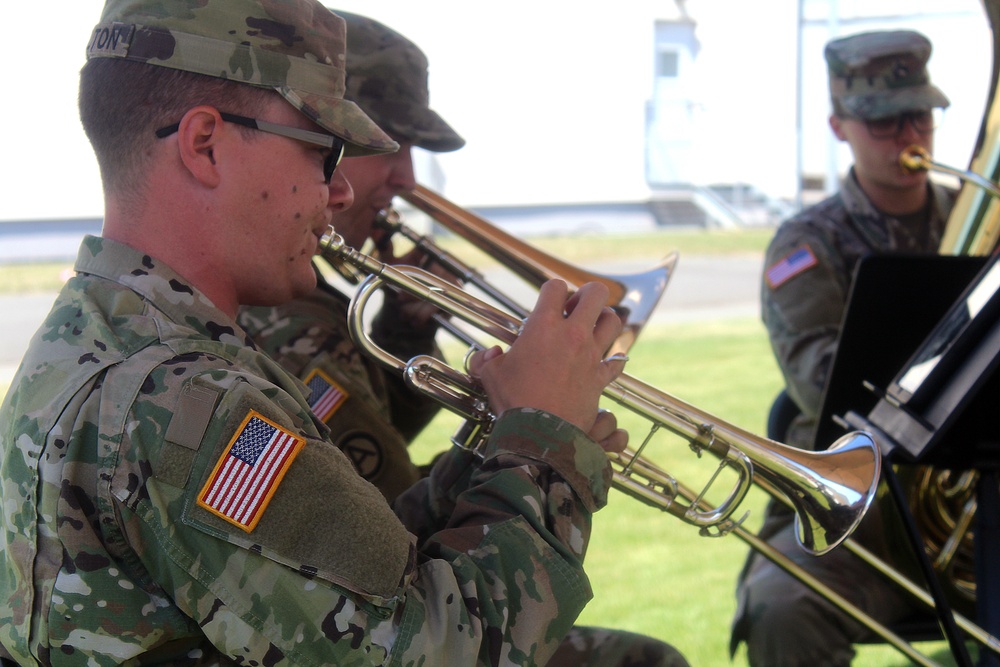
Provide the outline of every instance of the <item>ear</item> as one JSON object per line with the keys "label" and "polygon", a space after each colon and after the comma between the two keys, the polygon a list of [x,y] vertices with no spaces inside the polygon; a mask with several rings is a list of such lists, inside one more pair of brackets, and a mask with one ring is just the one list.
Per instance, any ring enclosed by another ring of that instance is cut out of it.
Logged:
{"label": "ear", "polygon": [[179,155],[182,162],[193,178],[207,187],[216,188],[222,179],[216,157],[216,152],[218,148],[224,123],[217,109],[209,106],[199,106],[191,109],[183,116],[179,124],[177,136]]}
{"label": "ear", "polygon": [[843,128],[841,119],[833,113],[829,118],[829,124],[834,134],[839,141],[847,141]]}

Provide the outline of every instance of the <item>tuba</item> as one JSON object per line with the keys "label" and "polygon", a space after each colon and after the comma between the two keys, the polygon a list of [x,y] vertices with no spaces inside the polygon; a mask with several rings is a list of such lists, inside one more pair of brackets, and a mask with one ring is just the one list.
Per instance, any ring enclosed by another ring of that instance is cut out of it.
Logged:
{"label": "tuba", "polygon": [[[953,596],[967,602],[975,602],[976,589],[971,528],[976,510],[975,492],[979,474],[973,470],[960,472],[917,465],[911,480],[910,508],[924,539],[924,547],[936,571]],[[988,115],[984,122],[975,156],[969,170],[963,170],[935,161],[924,148],[914,145],[903,150],[899,157],[899,165],[905,172],[933,171],[957,177],[964,183],[948,221],[939,251],[943,254],[986,255],[994,252],[1000,239],[1000,188],[994,180],[1000,175],[1000,109],[995,98],[1000,49],[995,42],[994,77]],[[986,6],[996,40],[1000,8],[997,2],[987,2]]]}
{"label": "tuba", "polygon": [[[964,183],[947,222],[939,252],[943,254],[988,255],[996,251],[1000,237],[1000,188],[996,183],[1000,175],[1000,101],[997,97],[997,85],[1000,78],[1000,0],[983,0],[984,8],[992,29],[994,53],[990,98],[969,170],[957,169],[937,162],[920,146],[911,146],[901,152],[898,159],[901,167],[907,171],[931,170],[957,177]],[[977,508],[975,490],[978,475],[976,471],[954,471],[919,465],[906,472],[906,484],[911,512],[924,542],[923,546],[949,598],[970,602],[976,599],[971,526]],[[763,555],[919,665],[937,664],[919,651],[907,640],[844,599],[757,537],[743,531],[737,534],[755,550]],[[842,545],[928,610],[935,611],[936,601],[929,593],[893,564],[880,558],[849,538]],[[953,620],[958,629],[995,659],[1000,653],[1000,640],[961,614],[953,613]]]}
{"label": "tuba", "polygon": [[[907,481],[910,510],[924,540],[924,548],[936,572],[952,598],[974,604],[976,597],[973,535],[971,530],[976,510],[976,487],[979,475],[976,470],[958,471],[918,465],[903,474]],[[993,199],[1000,198],[1000,186],[973,170],[963,170],[937,162],[923,147],[913,145],[900,152],[899,163],[905,172],[933,171],[957,177],[971,187],[963,188],[948,221],[939,251],[943,254],[985,255],[992,252],[1000,238],[1000,219],[994,207]],[[969,203],[987,195],[989,205],[976,207],[974,215]],[[999,139],[993,134],[992,141]]]}
{"label": "tuba", "polygon": [[[720,536],[737,529],[741,520],[731,518],[753,484],[764,480],[795,508],[798,542],[808,553],[823,554],[840,544],[856,527],[873,500],[880,471],[880,454],[871,437],[861,432],[844,435],[829,451],[815,452],[800,450],[756,436],[717,419],[633,377],[622,375],[604,389],[605,396],[651,422],[650,432],[638,448],[611,455],[614,488],[700,528],[701,535]],[[505,311],[418,267],[389,265],[347,246],[332,229],[320,242],[321,253],[329,262],[346,263],[367,276],[352,297],[348,318],[352,338],[370,357],[402,375],[408,385],[465,418],[452,443],[477,453],[489,436],[493,420],[486,396],[473,378],[435,358],[423,354],[408,360],[398,358],[375,344],[365,332],[365,310],[371,298],[387,285],[430,303],[482,334],[509,345],[517,338],[525,315]],[[662,427],[686,439],[697,455],[707,452],[719,459],[718,468],[700,493],[691,495],[679,482],[643,454],[654,433]],[[723,471],[732,472],[737,479],[731,491],[717,505],[705,505],[708,490]],[[498,246],[488,250],[509,265],[521,261],[518,249],[509,256]],[[560,262],[544,260],[546,277],[560,277]],[[446,209],[435,207],[436,215],[448,216]]]}

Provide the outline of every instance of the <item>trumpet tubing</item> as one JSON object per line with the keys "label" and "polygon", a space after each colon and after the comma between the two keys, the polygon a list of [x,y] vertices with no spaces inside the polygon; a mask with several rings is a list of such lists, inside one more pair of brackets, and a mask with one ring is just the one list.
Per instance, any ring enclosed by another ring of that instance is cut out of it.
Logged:
{"label": "trumpet tubing", "polygon": [[[880,453],[869,435],[857,432],[844,437],[828,452],[806,452],[759,437],[717,419],[625,373],[605,388],[603,395],[652,422],[650,434],[638,451],[612,456],[615,487],[700,528],[703,534],[725,534],[738,524],[730,519],[757,476],[780,490],[795,509],[800,544],[811,553],[823,554],[842,542],[858,524],[873,500],[880,471]],[[493,419],[486,397],[472,377],[427,356],[402,361],[375,344],[364,331],[364,310],[371,296],[387,284],[424,300],[507,345],[516,341],[522,320],[417,267],[388,265],[348,247],[332,230],[320,243],[323,256],[342,259],[369,275],[358,288],[349,308],[349,326],[356,343],[378,362],[402,374],[410,384],[474,424],[456,444],[478,451]],[[671,476],[641,455],[654,432],[662,427],[686,439],[695,453],[709,452],[719,459],[719,468],[698,497],[699,503],[685,505],[677,497],[678,484]],[[734,470],[738,481],[723,502],[706,510],[700,503],[721,470]]]}

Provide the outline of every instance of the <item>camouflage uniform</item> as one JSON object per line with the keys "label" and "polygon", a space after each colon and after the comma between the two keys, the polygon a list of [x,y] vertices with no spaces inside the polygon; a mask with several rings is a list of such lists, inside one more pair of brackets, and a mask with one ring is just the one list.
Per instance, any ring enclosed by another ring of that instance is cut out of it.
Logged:
{"label": "camouflage uniform", "polygon": [[[852,168],[838,193],[781,224],[766,251],[761,292],[762,317],[790,396],[801,410],[789,428],[785,443],[813,450],[821,398],[836,345],[855,266],[862,257],[878,253],[936,253],[957,192],[929,181],[926,213],[902,219],[878,211],[861,188]],[[733,652],[740,641],[747,641],[749,658],[752,665],[848,665],[855,654],[851,644],[868,635],[866,630],[761,555],[751,554],[740,578],[737,592],[738,604],[730,647]],[[832,42],[827,48],[834,112],[864,118],[886,116],[912,107],[947,106],[947,99],[928,83],[924,66],[930,53],[930,43],[916,32],[900,31],[891,33],[868,33]],[[913,613],[912,601],[846,550],[835,550],[819,558],[806,554],[797,544],[789,510],[772,505],[760,534],[769,544],[881,623],[889,623]],[[891,539],[886,536],[899,528],[875,505],[853,536],[883,559],[888,556]],[[870,67],[880,73],[888,70],[906,77],[851,76],[852,68]],[[897,63],[901,49],[906,67]]]}
{"label": "camouflage uniform", "polygon": [[[258,345],[288,371],[314,389],[309,401],[319,419],[329,425],[332,439],[354,462],[360,474],[379,488],[390,502],[419,479],[422,474],[408,456],[407,445],[437,413],[439,404],[405,387],[400,373],[390,373],[360,352],[351,340],[347,320],[347,299],[321,278],[319,287],[308,296],[274,308],[246,308],[241,311],[239,321]],[[430,354],[436,350],[432,334],[414,332],[396,321],[393,308],[383,308],[375,320],[372,336],[384,348],[407,359],[417,354]]]}
{"label": "camouflage uniform", "polygon": [[881,214],[872,205],[856,181],[852,170],[844,181],[840,192],[782,224],[767,248],[764,266],[773,268],[797,251],[807,247],[816,264],[773,289],[765,277],[761,291],[763,321],[789,393],[804,414],[793,422],[787,443],[811,450],[827,372],[833,356],[855,266],[862,257],[877,253],[934,253],[939,247],[948,216],[955,202],[956,192],[939,184],[930,183],[929,217],[914,224]]}
{"label": "camouflage uniform", "polygon": [[[1,409],[4,528],[0,533],[0,643],[21,664],[115,664],[136,658],[181,664],[376,664],[538,664],[550,656],[591,594],[582,566],[593,511],[604,504],[611,473],[604,452],[580,431],[544,413],[524,409],[501,415],[481,466],[458,460],[459,475],[434,474],[413,488],[414,503],[405,503],[414,525],[400,523],[377,490],[359,478],[349,460],[327,441],[328,430],[311,416],[307,388],[252,346],[241,329],[169,268],[120,244],[92,237],[85,240],[76,269],[35,338]],[[288,442],[266,496],[233,496],[245,504],[246,516],[218,504],[211,483],[232,460],[265,436]]]}
{"label": "camouflage uniform", "polygon": [[[376,488],[362,479],[310,410],[308,387],[255,347],[242,329],[190,282],[155,258],[111,240],[86,237],[76,264],[77,275],[66,284],[31,344],[0,409],[0,655],[24,665],[190,664],[345,665],[539,664],[549,659],[592,593],[582,567],[594,512],[605,503],[611,472],[605,452],[579,429],[541,410],[510,410],[499,417],[481,462],[462,452],[450,452],[430,476],[412,487],[406,513],[397,517]],[[169,4],[153,0],[109,0],[88,51],[90,57],[122,58],[271,88],[326,130],[348,139],[352,154],[384,153],[397,145],[343,96],[343,22],[313,0],[204,0]]]}
{"label": "camouflage uniform", "polygon": [[[428,499],[423,488],[414,489],[397,500],[422,475],[407,454],[407,445],[438,411],[439,404],[406,388],[399,373],[389,371],[360,353],[350,339],[346,313],[349,300],[323,279],[318,270],[319,286],[310,296],[274,307],[242,308],[238,320],[259,346],[295,376],[317,389],[309,399],[318,418],[329,426],[332,440],[354,461],[361,475],[380,489],[410,529],[422,539],[441,527],[423,525],[427,507],[436,507],[431,514],[447,517],[451,510],[439,507],[440,499]],[[429,105],[426,56],[412,42],[383,24],[362,16],[334,10],[347,21],[347,95],[394,138],[436,152],[456,150],[465,142]],[[688,664],[673,646],[642,634],[574,625],[548,666],[579,666],[682,667]],[[403,359],[439,352],[434,341],[436,326],[417,331],[401,317],[390,294],[373,322],[371,336],[378,345]],[[434,477],[457,479],[470,474],[469,458],[453,448],[434,467]],[[324,398],[331,388],[336,400]]]}

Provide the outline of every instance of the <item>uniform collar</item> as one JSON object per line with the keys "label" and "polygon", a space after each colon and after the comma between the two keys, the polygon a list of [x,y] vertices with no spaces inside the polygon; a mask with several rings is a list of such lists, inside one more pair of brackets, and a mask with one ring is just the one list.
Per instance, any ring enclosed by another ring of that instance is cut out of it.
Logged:
{"label": "uniform collar", "polygon": [[110,239],[88,235],[83,240],[75,266],[76,271],[104,278],[127,287],[141,296],[171,320],[192,328],[211,339],[254,347],[249,337],[235,321],[217,307],[210,299],[163,262],[122,243]]}

